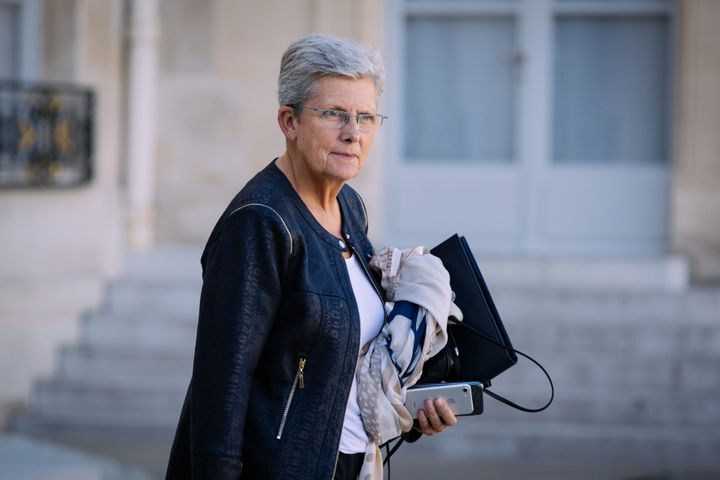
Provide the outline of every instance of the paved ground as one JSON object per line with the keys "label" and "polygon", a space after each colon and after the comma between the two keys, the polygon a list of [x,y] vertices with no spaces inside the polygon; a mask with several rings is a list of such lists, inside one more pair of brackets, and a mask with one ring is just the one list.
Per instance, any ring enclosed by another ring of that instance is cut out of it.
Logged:
{"label": "paved ground", "polygon": [[[147,480],[162,479],[164,472],[173,432],[167,429],[123,429],[104,430],[75,428],[59,430],[50,435],[50,440],[62,443],[65,448],[53,447],[42,441],[29,441],[26,437],[0,436],[0,466],[0,477],[4,480]],[[707,472],[671,471],[651,465],[633,464],[615,459],[589,459],[558,458],[542,460],[523,461],[507,456],[489,457],[481,452],[476,456],[458,455],[445,451],[442,436],[427,438],[416,444],[404,445],[393,458],[391,464],[391,480],[484,479],[527,480],[708,480],[720,478],[717,473]],[[23,476],[23,468],[35,476]],[[52,470],[53,476],[41,476]],[[67,451],[69,446],[76,451]]]}
{"label": "paved ground", "polygon": [[[497,458],[485,458],[480,452],[476,458],[462,457],[455,457],[451,454],[433,454],[432,448],[427,445],[404,445],[396,456],[392,457],[392,480],[483,479],[524,480],[672,480],[708,480],[720,478],[717,473],[707,472],[669,471],[649,465],[636,464],[608,459],[587,459],[557,458],[542,460],[525,461],[511,457]],[[439,438],[425,439],[428,444],[434,443]]]}
{"label": "paved ground", "polygon": [[154,476],[134,466],[124,465],[112,460],[44,441],[21,435],[5,433],[0,433],[0,479],[5,480],[154,480]]}

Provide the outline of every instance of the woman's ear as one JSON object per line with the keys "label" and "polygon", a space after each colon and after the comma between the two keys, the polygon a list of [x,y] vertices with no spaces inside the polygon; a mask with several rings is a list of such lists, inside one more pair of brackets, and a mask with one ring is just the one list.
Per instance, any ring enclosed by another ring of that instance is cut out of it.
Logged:
{"label": "woman's ear", "polygon": [[297,135],[296,128],[297,119],[294,115],[293,107],[285,106],[281,106],[278,110],[277,118],[280,128],[288,141],[296,140],[295,139]]}

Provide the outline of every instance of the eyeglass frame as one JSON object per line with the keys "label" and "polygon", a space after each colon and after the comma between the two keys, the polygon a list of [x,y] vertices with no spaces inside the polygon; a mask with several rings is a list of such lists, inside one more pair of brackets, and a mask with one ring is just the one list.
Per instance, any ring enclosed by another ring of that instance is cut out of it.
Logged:
{"label": "eyeglass frame", "polygon": [[[351,115],[351,112],[338,109],[323,109],[305,106],[287,105],[296,110],[300,110],[307,109],[316,112],[320,114],[319,118],[322,120],[324,119],[323,115],[327,112],[336,112],[342,115],[343,122],[339,125],[331,128],[335,128],[339,129],[343,128],[349,124]],[[378,125],[373,124],[369,125],[374,127],[379,128],[388,117],[378,113],[356,113],[355,116],[356,123],[361,130],[362,125],[358,119],[362,116],[371,117],[381,119]]]}

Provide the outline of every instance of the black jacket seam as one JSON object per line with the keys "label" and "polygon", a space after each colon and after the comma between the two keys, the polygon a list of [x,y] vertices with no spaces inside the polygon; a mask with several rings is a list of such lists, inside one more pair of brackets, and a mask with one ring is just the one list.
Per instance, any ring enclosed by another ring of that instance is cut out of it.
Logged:
{"label": "black jacket seam", "polygon": [[289,242],[290,251],[290,255],[294,255],[294,243],[292,234],[285,220],[279,212],[274,208],[266,204],[258,202],[250,202],[241,205],[230,212],[227,216],[230,216],[243,209],[247,207],[255,206],[259,206],[264,207],[270,210],[278,217],[288,236]]}

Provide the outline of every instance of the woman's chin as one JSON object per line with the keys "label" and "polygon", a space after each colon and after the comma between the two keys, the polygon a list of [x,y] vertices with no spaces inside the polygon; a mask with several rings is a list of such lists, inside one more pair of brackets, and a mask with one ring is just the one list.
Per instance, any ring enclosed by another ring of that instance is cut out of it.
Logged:
{"label": "woman's chin", "polygon": [[335,161],[328,162],[328,169],[326,170],[326,174],[336,179],[346,181],[356,177],[360,171],[359,159],[356,157],[345,157],[333,156]]}

